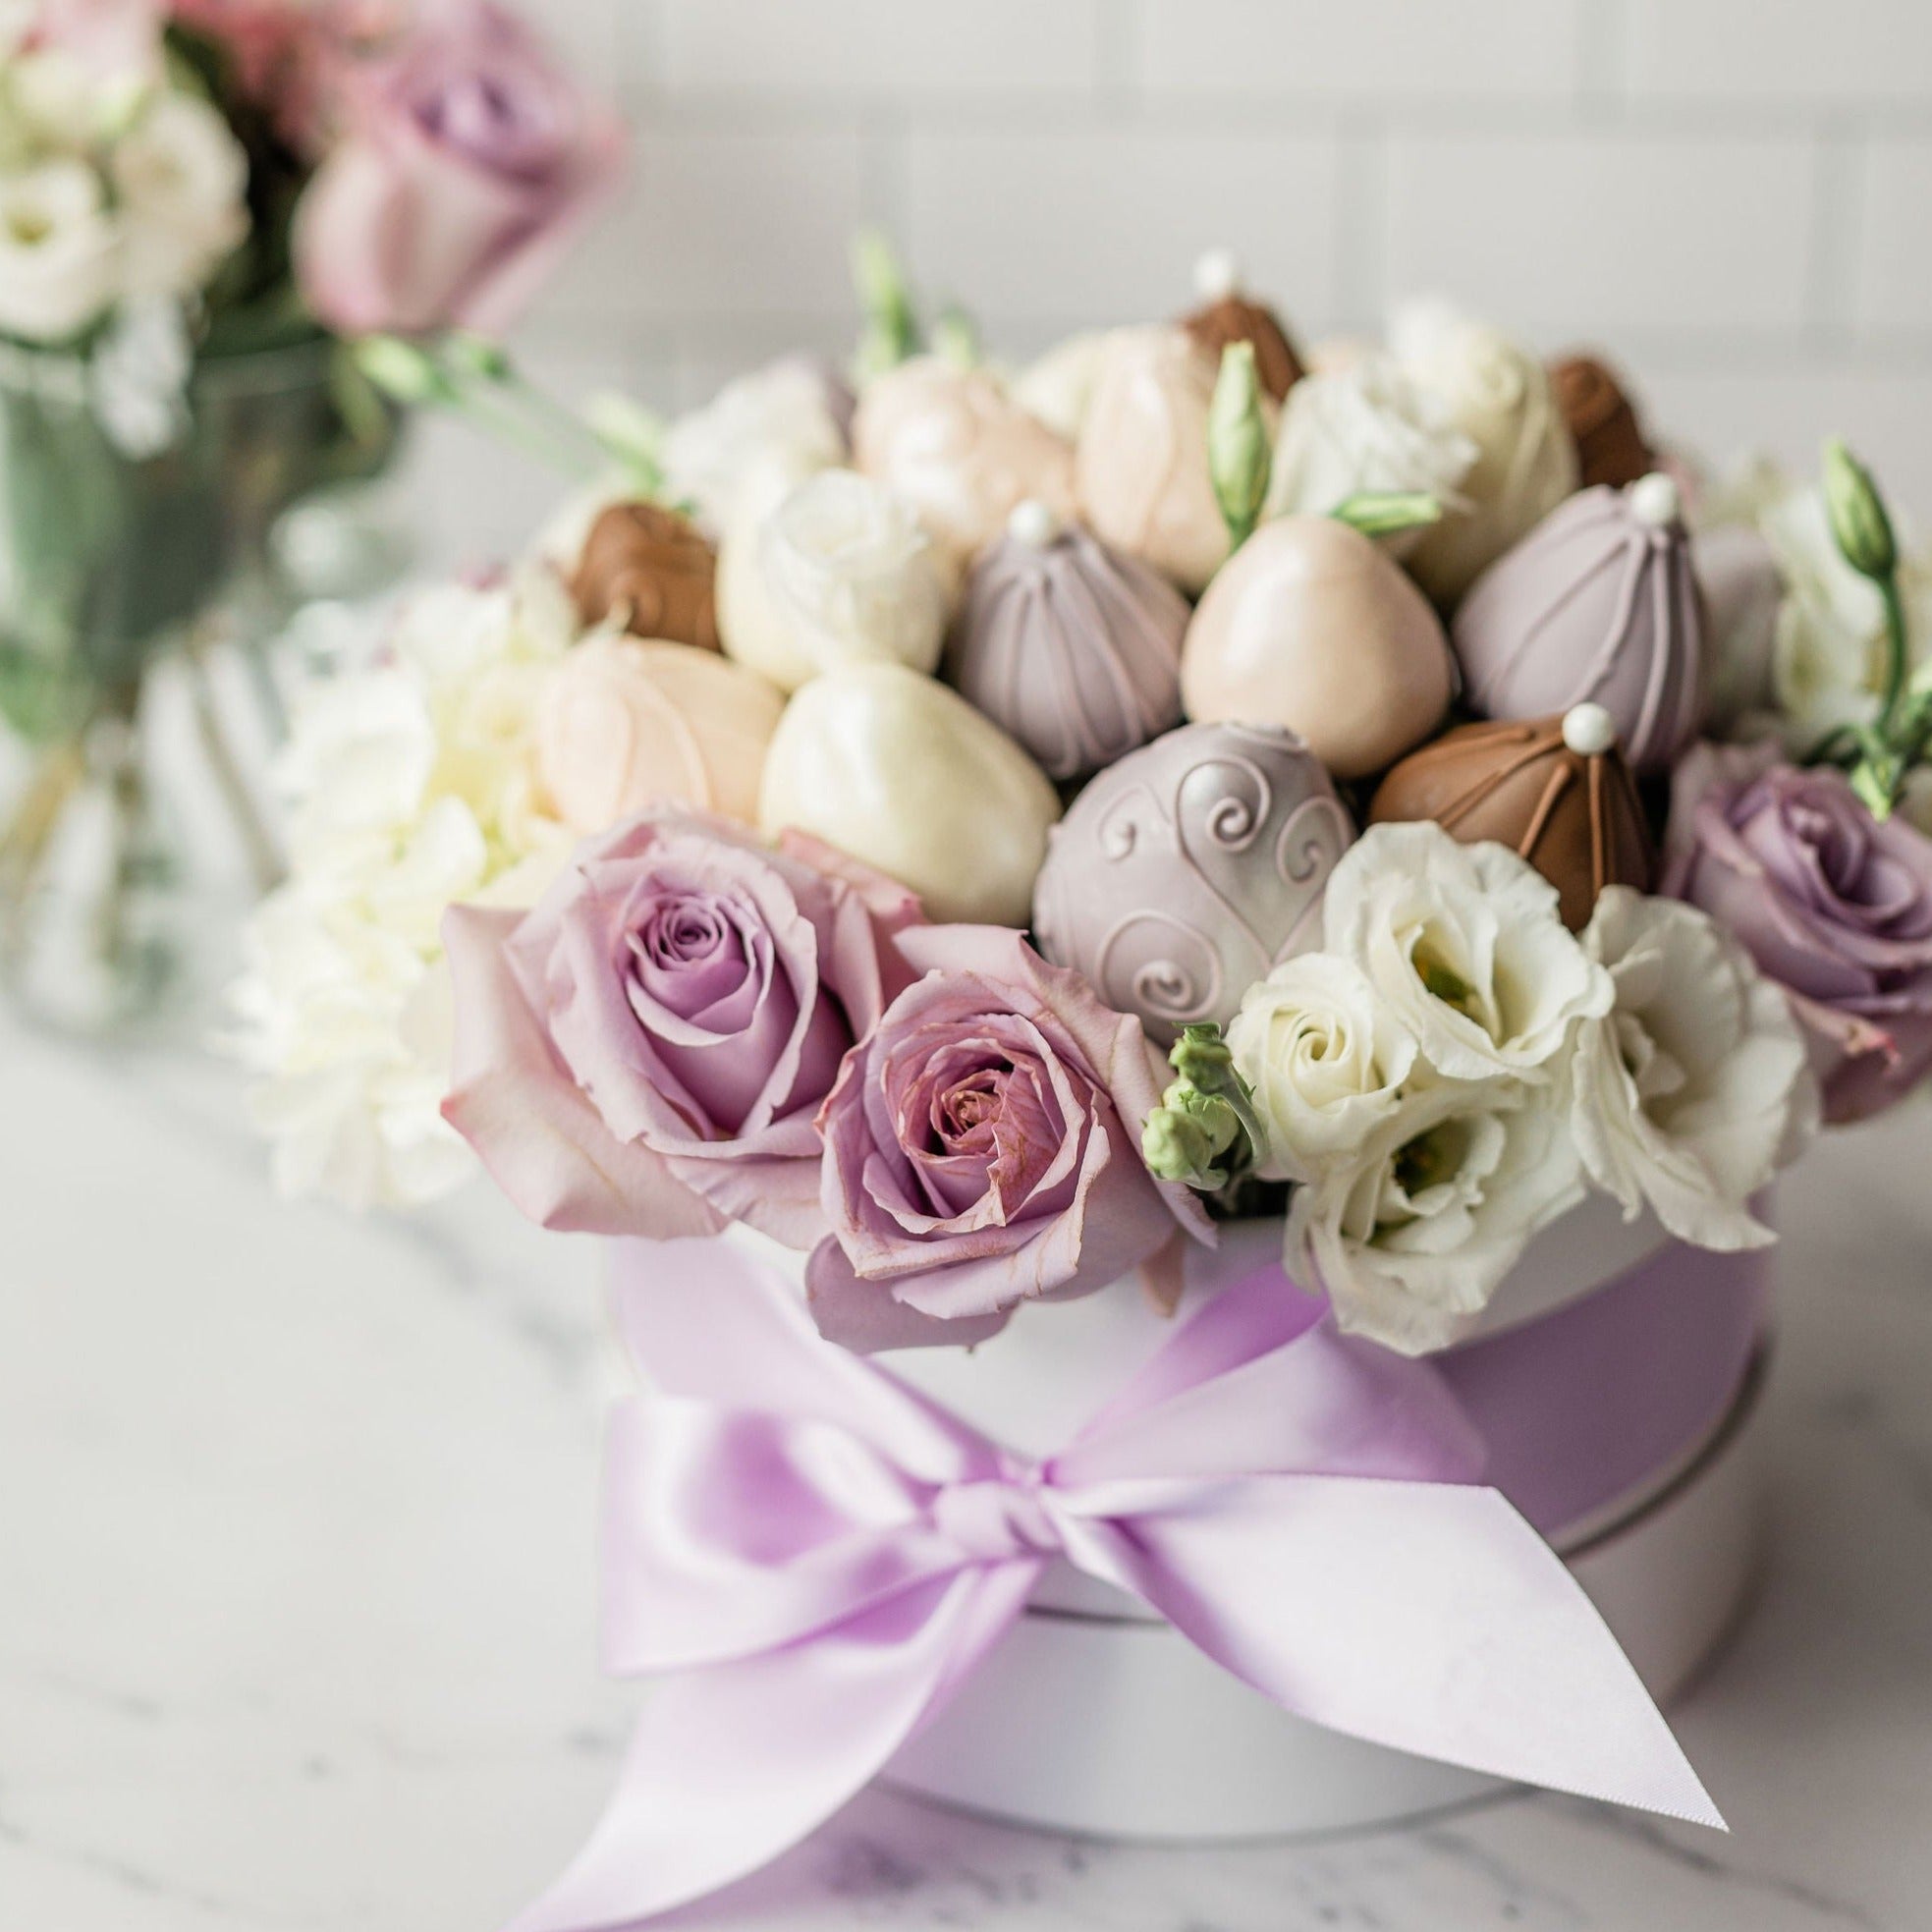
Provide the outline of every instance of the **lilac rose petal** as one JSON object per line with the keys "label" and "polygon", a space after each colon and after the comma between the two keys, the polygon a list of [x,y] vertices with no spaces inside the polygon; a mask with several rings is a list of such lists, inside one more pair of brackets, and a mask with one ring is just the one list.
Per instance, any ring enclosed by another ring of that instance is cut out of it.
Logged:
{"label": "lilac rose petal", "polygon": [[910,964],[927,971],[890,1005],[872,1033],[849,1057],[819,1118],[825,1147],[823,1206],[832,1231],[807,1263],[807,1297],[822,1331],[850,1347],[869,1349],[983,1339],[1024,1301],[1093,1293],[1145,1263],[1165,1262],[1180,1230],[1211,1242],[1213,1236],[1192,1193],[1155,1182],[1138,1156],[1139,1130],[1158,1097],[1157,1064],[1138,1021],[1103,1007],[1080,975],[1048,966],[1016,931],[953,926],[909,931],[900,942]]}
{"label": "lilac rose petal", "polygon": [[1898,1101],[1932,1070],[1932,841],[1899,818],[1878,822],[1834,768],[1793,768],[1768,746],[1696,748],[1679,769],[1667,845],[1664,890],[1698,906],[1739,937],[1765,973],[1785,986],[1814,1042],[1828,1119],[1841,1123],[1867,1117]]}
{"label": "lilac rose petal", "polygon": [[[515,993],[528,1039],[494,1025],[504,1058],[572,1091],[572,1120],[593,1119],[609,1144],[654,1163],[669,1185],[703,1198],[713,1220],[742,1220],[786,1243],[808,1248],[825,1233],[816,1114],[838,1076],[843,1057],[911,976],[876,908],[901,915],[890,889],[844,868],[833,874],[762,846],[742,829],[691,811],[654,811],[587,844],[544,900],[501,936],[502,972],[469,980],[473,997],[493,1010]],[[518,1125],[513,1115],[493,1122],[493,1164],[515,1160]]]}
{"label": "lilac rose petal", "polygon": [[649,1150],[617,1142],[562,1068],[508,968],[505,944],[520,914],[459,906],[445,914],[443,937],[454,983],[457,1017],[451,1089],[442,1107],[445,1118],[470,1142],[505,1194],[529,1218],[550,1230],[663,1239],[715,1233],[722,1224],[716,1211],[681,1184]]}

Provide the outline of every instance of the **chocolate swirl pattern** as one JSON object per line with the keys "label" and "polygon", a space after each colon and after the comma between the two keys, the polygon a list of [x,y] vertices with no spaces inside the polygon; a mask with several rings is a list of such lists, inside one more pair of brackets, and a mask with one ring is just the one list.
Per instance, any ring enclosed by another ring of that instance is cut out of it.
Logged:
{"label": "chocolate swirl pattern", "polygon": [[1321,898],[1328,876],[1355,834],[1321,763],[1297,736],[1284,730],[1205,723],[1173,731],[1097,776],[1054,831],[1035,896],[1034,932],[1047,958],[1086,972],[1107,1004],[1139,1017],[1155,1040],[1168,1044],[1187,1022],[1231,1020],[1246,987],[1287,957],[1319,943]]}

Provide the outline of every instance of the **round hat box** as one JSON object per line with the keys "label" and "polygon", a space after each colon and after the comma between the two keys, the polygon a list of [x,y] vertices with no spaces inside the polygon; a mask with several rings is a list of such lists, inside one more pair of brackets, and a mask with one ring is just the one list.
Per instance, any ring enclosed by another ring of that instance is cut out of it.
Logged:
{"label": "round hat box", "polygon": [[[1627,1225],[1613,1203],[1594,1198],[1540,1236],[1468,1337],[1436,1360],[1492,1445],[1490,1477],[1565,1558],[1661,1705],[1695,1676],[1737,1622],[1754,1567],[1759,1399],[1767,1359],[1761,1257],[1710,1255],[1674,1242],[1648,1220]],[[888,1782],[949,1804],[1026,1825],[1121,1839],[1197,1842],[1290,1835],[1392,1823],[1502,1788],[1496,1779],[1352,1739],[1288,1713],[1220,1669],[1140,1601],[1060,1564],[1044,1574],[1024,1615],[955,1698],[887,1769]],[[991,1437],[1025,1455],[1052,1454],[1173,1331],[1136,1284],[1022,1315],[978,1349],[907,1351],[884,1358],[894,1372]],[[1277,1259],[1280,1221],[1227,1227],[1219,1250],[1190,1255],[1182,1310]],[[800,1260],[755,1236],[733,1232],[796,1273]]]}

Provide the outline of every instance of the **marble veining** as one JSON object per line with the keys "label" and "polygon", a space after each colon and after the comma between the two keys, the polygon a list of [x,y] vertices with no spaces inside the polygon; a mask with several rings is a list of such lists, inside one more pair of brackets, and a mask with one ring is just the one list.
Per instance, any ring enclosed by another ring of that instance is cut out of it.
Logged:
{"label": "marble veining", "polygon": [[[479,1187],[428,1220],[367,1223],[273,1201],[230,1075],[188,1051],[114,1060],[18,1035],[0,1023],[0,1926],[64,1932],[488,1932],[565,1860],[598,1810],[638,1695],[593,1668],[596,1416],[614,1382],[594,1244],[537,1236]],[[1932,1212],[1912,1158],[1922,1116],[1833,1141],[1783,1188],[1785,1333],[1772,1399],[1773,1538],[1757,1613],[1678,1717],[1680,1733],[1735,1827],[1729,1838],[1550,1795],[1490,1800],[1398,1830],[1196,1851],[1104,1845],[1013,1831],[875,1789],[778,1865],[674,1923],[771,1932],[1923,1932],[1932,1886]]]}

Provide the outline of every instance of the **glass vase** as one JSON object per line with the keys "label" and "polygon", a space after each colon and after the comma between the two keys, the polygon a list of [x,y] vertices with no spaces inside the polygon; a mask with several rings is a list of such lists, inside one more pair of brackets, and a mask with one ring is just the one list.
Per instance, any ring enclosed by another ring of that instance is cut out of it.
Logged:
{"label": "glass vase", "polygon": [[[203,359],[179,397],[166,399],[175,417],[132,447],[87,362],[75,357],[0,346],[0,982],[28,1017],[73,1030],[103,1033],[145,1020],[167,1006],[198,923],[185,909],[196,865],[169,796],[169,770],[184,766],[184,746],[157,745],[165,714],[177,737],[188,739],[186,758],[214,793],[256,891],[273,884],[279,862],[243,742],[271,739],[280,726],[265,651],[304,594],[283,567],[275,534],[297,507],[319,502],[380,476],[393,458],[401,423],[367,389],[354,382],[338,344],[319,336],[283,348]],[[173,682],[174,702],[157,704],[156,684]],[[253,717],[238,730],[237,695]]]}

